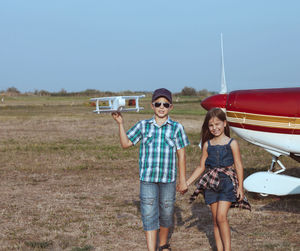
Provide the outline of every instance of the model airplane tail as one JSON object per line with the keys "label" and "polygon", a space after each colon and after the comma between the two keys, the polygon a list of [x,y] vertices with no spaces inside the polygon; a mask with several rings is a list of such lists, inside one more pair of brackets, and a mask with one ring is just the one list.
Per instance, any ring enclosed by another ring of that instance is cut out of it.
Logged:
{"label": "model airplane tail", "polygon": [[[145,108],[139,106],[139,99],[145,97],[145,95],[141,95],[137,96],[117,96],[105,97],[93,98],[89,100],[95,102],[96,107],[97,108],[93,111],[98,114],[103,113],[124,112],[130,112],[134,111],[139,112],[139,111],[144,109]],[[100,105],[100,102],[104,102],[109,104],[104,106]],[[136,106],[133,108],[127,107],[131,105],[132,105]],[[127,104],[126,106],[126,100],[128,100]]]}

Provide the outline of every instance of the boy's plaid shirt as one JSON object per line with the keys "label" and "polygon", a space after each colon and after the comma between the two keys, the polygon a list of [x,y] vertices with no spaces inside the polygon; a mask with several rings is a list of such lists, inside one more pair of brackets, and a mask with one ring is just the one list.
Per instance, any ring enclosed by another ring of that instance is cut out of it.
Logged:
{"label": "boy's plaid shirt", "polygon": [[167,183],[176,181],[177,168],[176,151],[188,145],[189,143],[188,139],[181,124],[172,120],[169,117],[167,120],[162,126],[158,126],[154,117],[152,119],[140,121],[129,130],[128,129],[127,135],[129,139],[134,145],[141,141],[140,147],[139,158],[140,180],[148,182],[158,182]]}
{"label": "boy's plaid shirt", "polygon": [[[235,195],[237,196],[238,181],[236,172],[234,168],[230,166],[230,167],[219,167],[212,168],[202,176],[197,185],[197,188],[191,196],[190,199],[191,204],[194,200],[195,200],[199,193],[206,189],[211,189],[215,191],[218,191],[219,184],[220,182],[218,174],[221,172],[229,176],[230,177],[233,184],[234,190]],[[247,209],[251,211],[251,206],[248,201],[245,195],[243,199],[244,200],[233,202],[230,207],[236,207],[244,209]]]}

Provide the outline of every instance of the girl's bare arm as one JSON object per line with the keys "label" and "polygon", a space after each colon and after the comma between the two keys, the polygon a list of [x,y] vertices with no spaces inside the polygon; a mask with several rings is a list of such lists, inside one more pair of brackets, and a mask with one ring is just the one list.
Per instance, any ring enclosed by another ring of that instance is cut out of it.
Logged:
{"label": "girl's bare arm", "polygon": [[193,183],[196,179],[200,177],[201,175],[205,170],[205,162],[207,158],[208,154],[207,151],[207,147],[208,145],[206,141],[203,147],[202,154],[200,159],[200,163],[193,172],[189,179],[187,180],[187,184],[188,186]]}
{"label": "girl's bare arm", "polygon": [[238,192],[239,198],[240,196],[239,200],[243,199],[244,195],[243,188],[243,183],[244,177],[243,166],[240,151],[239,146],[236,140],[233,140],[231,144],[230,144],[232,151],[234,160],[234,164],[236,169],[239,186]]}

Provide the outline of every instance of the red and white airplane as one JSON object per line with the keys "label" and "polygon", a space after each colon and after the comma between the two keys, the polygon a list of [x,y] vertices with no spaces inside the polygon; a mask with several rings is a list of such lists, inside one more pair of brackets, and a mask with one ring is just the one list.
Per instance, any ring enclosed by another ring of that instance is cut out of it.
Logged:
{"label": "red and white airplane", "polygon": [[[279,159],[281,155],[289,156],[300,163],[300,87],[292,88],[263,89],[243,90],[238,90],[227,93],[225,78],[223,55],[223,42],[221,36],[222,64],[222,85],[220,94],[208,97],[200,103],[207,110],[215,107],[219,107],[226,111],[227,119],[233,132],[245,140],[263,148],[273,156],[271,166],[268,172],[258,172],[251,175],[245,179],[244,184],[245,189],[249,191],[265,194],[283,195],[296,194],[300,194],[300,178],[279,174],[286,169]],[[274,167],[276,163],[282,168],[278,171],[274,171]]]}

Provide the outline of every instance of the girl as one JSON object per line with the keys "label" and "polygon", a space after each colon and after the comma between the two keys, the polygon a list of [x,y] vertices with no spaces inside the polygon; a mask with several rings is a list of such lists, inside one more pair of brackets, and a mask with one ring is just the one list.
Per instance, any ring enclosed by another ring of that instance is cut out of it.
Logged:
{"label": "girl", "polygon": [[194,193],[189,200],[193,201],[198,194],[204,190],[205,203],[210,206],[213,218],[214,230],[214,234],[218,251],[225,250],[231,250],[231,245],[230,228],[228,222],[227,216],[229,208],[237,206],[251,210],[250,205],[244,196],[243,187],[243,168],[238,144],[236,140],[230,138],[230,130],[227,122],[225,113],[219,108],[214,108],[207,112],[202,128],[201,141],[202,155],[200,160],[200,164],[194,171],[191,176],[187,181],[187,185],[192,184],[207,168],[207,172],[201,178]]}

